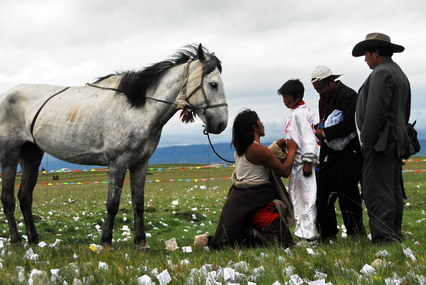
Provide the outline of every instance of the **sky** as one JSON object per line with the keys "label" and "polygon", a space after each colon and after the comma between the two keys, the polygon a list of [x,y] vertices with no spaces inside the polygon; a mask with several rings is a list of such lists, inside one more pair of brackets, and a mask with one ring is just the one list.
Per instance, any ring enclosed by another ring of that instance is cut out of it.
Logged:
{"label": "sky", "polygon": [[[284,125],[288,112],[276,90],[288,79],[300,79],[305,87],[305,102],[317,114],[318,95],[310,83],[310,75],[316,65],[327,65],[335,73],[344,74],[340,79],[345,84],[357,91],[371,71],[366,64],[363,57],[352,57],[351,52],[354,45],[365,39],[366,33],[381,32],[391,36],[391,42],[405,46],[405,52],[394,54],[393,58],[402,68],[410,80],[412,92],[412,108],[410,121],[416,120],[420,138],[426,139],[426,61],[424,52],[426,44],[426,0],[354,1],[332,0],[328,1],[304,0],[297,1],[279,0],[250,1],[246,0],[217,0],[213,1],[191,0],[37,0],[1,0],[0,5],[0,93],[4,92],[21,83],[39,83],[66,86],[80,86],[93,81],[98,77],[119,71],[136,70],[171,57],[176,51],[189,44],[201,43],[217,56],[222,62],[223,69],[222,76],[229,108],[228,128],[221,134],[211,136],[213,143],[230,142],[233,119],[240,110],[247,108],[255,110],[265,125],[266,136],[263,140],[269,142],[284,136]],[[202,123],[200,119],[191,124],[181,124],[177,113],[164,127],[159,147],[208,143],[202,132]]]}

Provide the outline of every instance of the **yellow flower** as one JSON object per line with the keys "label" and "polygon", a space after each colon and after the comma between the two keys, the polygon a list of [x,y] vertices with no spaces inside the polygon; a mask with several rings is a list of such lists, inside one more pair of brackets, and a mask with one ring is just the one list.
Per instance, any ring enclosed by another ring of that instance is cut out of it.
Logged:
{"label": "yellow flower", "polygon": [[101,253],[100,252],[102,249],[102,247],[95,244],[91,244],[89,247],[90,250],[97,253]]}

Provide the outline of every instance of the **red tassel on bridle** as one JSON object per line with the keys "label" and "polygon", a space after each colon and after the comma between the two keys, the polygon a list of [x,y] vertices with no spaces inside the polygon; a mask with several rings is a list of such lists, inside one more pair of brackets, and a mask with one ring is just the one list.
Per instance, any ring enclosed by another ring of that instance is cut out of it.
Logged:
{"label": "red tassel on bridle", "polygon": [[184,106],[186,107],[181,108],[180,118],[183,123],[190,123],[194,122],[196,115],[195,111],[190,107],[188,106]]}

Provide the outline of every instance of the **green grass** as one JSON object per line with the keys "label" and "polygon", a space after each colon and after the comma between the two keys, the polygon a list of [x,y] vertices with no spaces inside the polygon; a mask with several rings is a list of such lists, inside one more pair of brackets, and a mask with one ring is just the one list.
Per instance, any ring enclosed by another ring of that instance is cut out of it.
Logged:
{"label": "green grass", "polygon": [[[58,173],[60,181],[53,181],[51,175],[40,175],[34,195],[33,211],[40,239],[48,245],[44,247],[35,246],[11,247],[8,243],[9,232],[4,214],[0,212],[0,236],[5,247],[0,248],[0,284],[16,284],[23,280],[27,283],[31,273],[35,269],[42,271],[42,277],[32,279],[40,284],[62,284],[65,280],[69,285],[76,279],[89,284],[137,284],[137,278],[146,274],[159,285],[156,275],[166,269],[175,284],[206,284],[206,272],[222,274],[221,268],[232,268],[237,271],[234,283],[245,284],[249,281],[259,284],[273,284],[276,280],[283,284],[296,274],[305,281],[321,279],[321,274],[326,274],[325,281],[334,284],[385,284],[385,278],[396,278],[405,284],[425,284],[426,258],[426,195],[425,191],[426,175],[426,160],[418,158],[405,165],[404,170],[414,170],[403,174],[408,198],[405,202],[403,229],[406,238],[404,242],[380,247],[373,245],[367,238],[355,239],[339,237],[335,244],[312,247],[313,254],[309,254],[306,247],[294,247],[289,250],[277,246],[249,249],[231,249],[209,252],[192,248],[193,252],[185,253],[180,249],[172,252],[165,250],[164,241],[175,237],[179,247],[192,246],[194,235],[205,232],[213,234],[231,182],[232,167],[198,168],[194,165],[156,165],[151,168],[146,184],[145,199],[145,230],[152,236],[147,238],[152,252],[145,254],[136,251],[133,242],[133,214],[128,181],[124,186],[119,212],[116,219],[113,250],[102,250],[99,254],[89,249],[90,244],[99,244],[101,227],[106,214],[105,204],[107,172],[82,172]],[[375,273],[368,277],[359,272],[365,264],[374,265]],[[26,235],[21,213],[17,209],[16,214],[21,234]],[[37,260],[25,259],[25,254],[30,248],[39,256]],[[411,249],[417,261],[411,260],[402,250]],[[51,269],[59,269],[56,281],[49,281],[52,276]],[[375,254],[385,249],[389,255],[381,257]],[[99,269],[100,262],[108,264],[108,270]],[[364,223],[368,225],[367,215],[364,209]],[[126,225],[130,228],[130,232],[123,230]],[[62,184],[69,182],[82,184]],[[222,276],[219,281],[225,284]]]}

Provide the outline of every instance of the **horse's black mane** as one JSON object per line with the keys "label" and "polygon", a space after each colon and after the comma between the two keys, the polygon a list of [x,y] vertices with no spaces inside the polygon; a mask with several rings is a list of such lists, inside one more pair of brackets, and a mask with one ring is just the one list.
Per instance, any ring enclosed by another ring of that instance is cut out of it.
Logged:
{"label": "horse's black mane", "polygon": [[[175,66],[186,63],[191,58],[198,60],[197,50],[198,46],[196,45],[189,45],[179,51],[173,56],[167,60],[159,62],[138,71],[133,71],[117,72],[116,75],[122,75],[122,78],[117,89],[127,96],[127,98],[132,107],[140,107],[144,105],[146,100],[146,94],[149,88],[156,86],[164,73],[169,69]],[[210,54],[207,49],[203,47],[204,53],[208,55],[209,59],[203,62],[204,68],[204,75],[211,73],[216,67],[222,72],[221,62],[214,54]],[[97,83],[113,75],[109,75],[98,78]]]}

